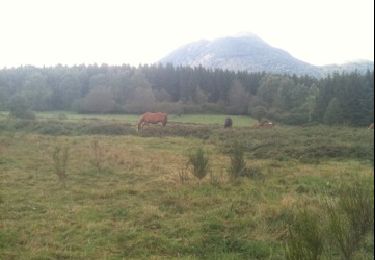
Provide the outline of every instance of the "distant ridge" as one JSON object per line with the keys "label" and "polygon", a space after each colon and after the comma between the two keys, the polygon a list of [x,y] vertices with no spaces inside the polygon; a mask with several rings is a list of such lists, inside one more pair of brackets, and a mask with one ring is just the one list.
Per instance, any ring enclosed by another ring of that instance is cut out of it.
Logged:
{"label": "distant ridge", "polygon": [[237,35],[218,38],[212,41],[204,40],[190,43],[173,51],[158,62],[165,63],[171,63],[176,66],[180,65],[194,67],[201,65],[206,68],[219,69],[226,69],[234,71],[265,72],[283,74],[309,75],[316,77],[320,77],[336,71],[341,72],[348,72],[356,70],[361,73],[365,72],[369,68],[373,70],[374,64],[372,61],[357,61],[338,65],[334,64],[325,66],[316,66],[298,59],[294,57],[284,50],[272,47],[255,34],[251,33],[242,33]]}

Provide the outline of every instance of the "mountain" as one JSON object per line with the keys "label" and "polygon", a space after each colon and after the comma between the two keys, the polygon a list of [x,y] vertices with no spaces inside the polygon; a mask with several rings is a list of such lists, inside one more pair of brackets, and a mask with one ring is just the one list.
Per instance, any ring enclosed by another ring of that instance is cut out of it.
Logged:
{"label": "mountain", "polygon": [[[160,60],[161,63],[171,63],[176,66],[180,65],[194,67],[201,65],[206,68],[219,69],[226,69],[236,71],[261,72],[266,72],[284,74],[309,75],[319,77],[336,70],[340,71],[344,70],[343,67],[331,65],[324,67],[318,67],[298,59],[294,57],[284,50],[272,47],[255,34],[247,34],[243,35],[224,37],[211,41],[199,41],[188,44],[172,52]],[[356,68],[358,64],[344,66],[346,71]]]}
{"label": "mountain", "polygon": [[341,64],[329,64],[321,67],[322,73],[325,75],[331,74],[335,72],[340,72],[338,73],[345,72],[351,72],[356,71],[362,74],[366,73],[368,71],[373,71],[374,69],[374,62],[369,60],[356,60],[358,61],[353,61]]}

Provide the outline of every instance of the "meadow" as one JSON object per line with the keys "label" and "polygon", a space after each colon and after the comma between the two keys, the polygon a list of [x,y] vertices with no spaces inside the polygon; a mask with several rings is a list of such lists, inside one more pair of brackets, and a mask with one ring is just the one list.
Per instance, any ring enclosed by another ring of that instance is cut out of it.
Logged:
{"label": "meadow", "polygon": [[[373,198],[373,183],[374,131],[364,128],[314,126],[296,127],[276,125],[275,129],[250,129],[255,120],[242,116],[232,116],[235,128],[223,130],[224,115],[171,115],[166,127],[148,126],[139,134],[135,129],[136,115],[81,115],[57,112],[38,114],[35,121],[9,120],[3,115],[0,124],[0,259],[286,259],[285,249],[290,226],[303,208],[318,215],[321,227],[329,226],[324,202],[339,200],[342,187],[361,185],[369,186]],[[228,173],[231,162],[231,152],[235,143],[241,143],[247,167],[252,174],[233,180]],[[200,181],[191,174],[187,158],[198,148],[203,148],[209,159],[209,173]],[[374,259],[373,228],[360,242],[353,259]],[[332,243],[329,248],[325,247],[320,259],[343,259],[339,246]],[[331,232],[324,228],[320,230],[328,240]]]}

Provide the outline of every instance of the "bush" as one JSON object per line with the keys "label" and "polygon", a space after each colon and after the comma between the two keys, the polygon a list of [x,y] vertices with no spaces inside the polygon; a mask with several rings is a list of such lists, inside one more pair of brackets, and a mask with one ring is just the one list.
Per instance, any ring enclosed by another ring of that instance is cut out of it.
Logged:
{"label": "bush", "polygon": [[267,114],[267,109],[263,106],[256,106],[255,108],[249,107],[248,112],[252,117],[258,120],[258,122],[262,122],[261,121]]}
{"label": "bush", "polygon": [[246,163],[244,159],[244,148],[237,142],[235,142],[230,152],[230,156],[231,164],[228,170],[230,176],[233,180],[246,175],[247,168],[246,167]]}
{"label": "bush", "polygon": [[368,183],[355,183],[354,185],[347,187],[342,187],[339,193],[339,201],[335,203],[331,201],[327,201],[327,211],[329,219],[329,226],[334,242],[340,250],[344,259],[353,259],[354,253],[359,249],[361,244],[369,233],[374,231],[374,194],[373,187]]}
{"label": "bush", "polygon": [[200,180],[201,180],[208,174],[209,170],[209,159],[205,152],[202,148],[198,148],[197,150],[189,155],[188,163],[191,167],[191,171],[194,176]]}
{"label": "bush", "polygon": [[320,216],[310,211],[303,210],[296,215],[291,224],[288,228],[288,233],[286,242],[285,247],[285,255],[287,260],[298,260],[302,259],[311,260],[316,260],[320,259],[323,253],[324,245],[324,234],[320,221]]}

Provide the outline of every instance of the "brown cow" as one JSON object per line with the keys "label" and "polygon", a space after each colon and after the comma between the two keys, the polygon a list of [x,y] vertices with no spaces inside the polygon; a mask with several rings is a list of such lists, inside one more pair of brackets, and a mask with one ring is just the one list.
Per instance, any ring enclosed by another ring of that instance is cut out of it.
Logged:
{"label": "brown cow", "polygon": [[369,129],[374,129],[374,123],[371,123],[368,128]]}
{"label": "brown cow", "polygon": [[142,129],[145,124],[156,124],[161,123],[163,127],[164,126],[167,124],[167,115],[166,113],[158,112],[154,113],[150,112],[145,112],[147,113],[142,114],[138,122],[138,131]]}

